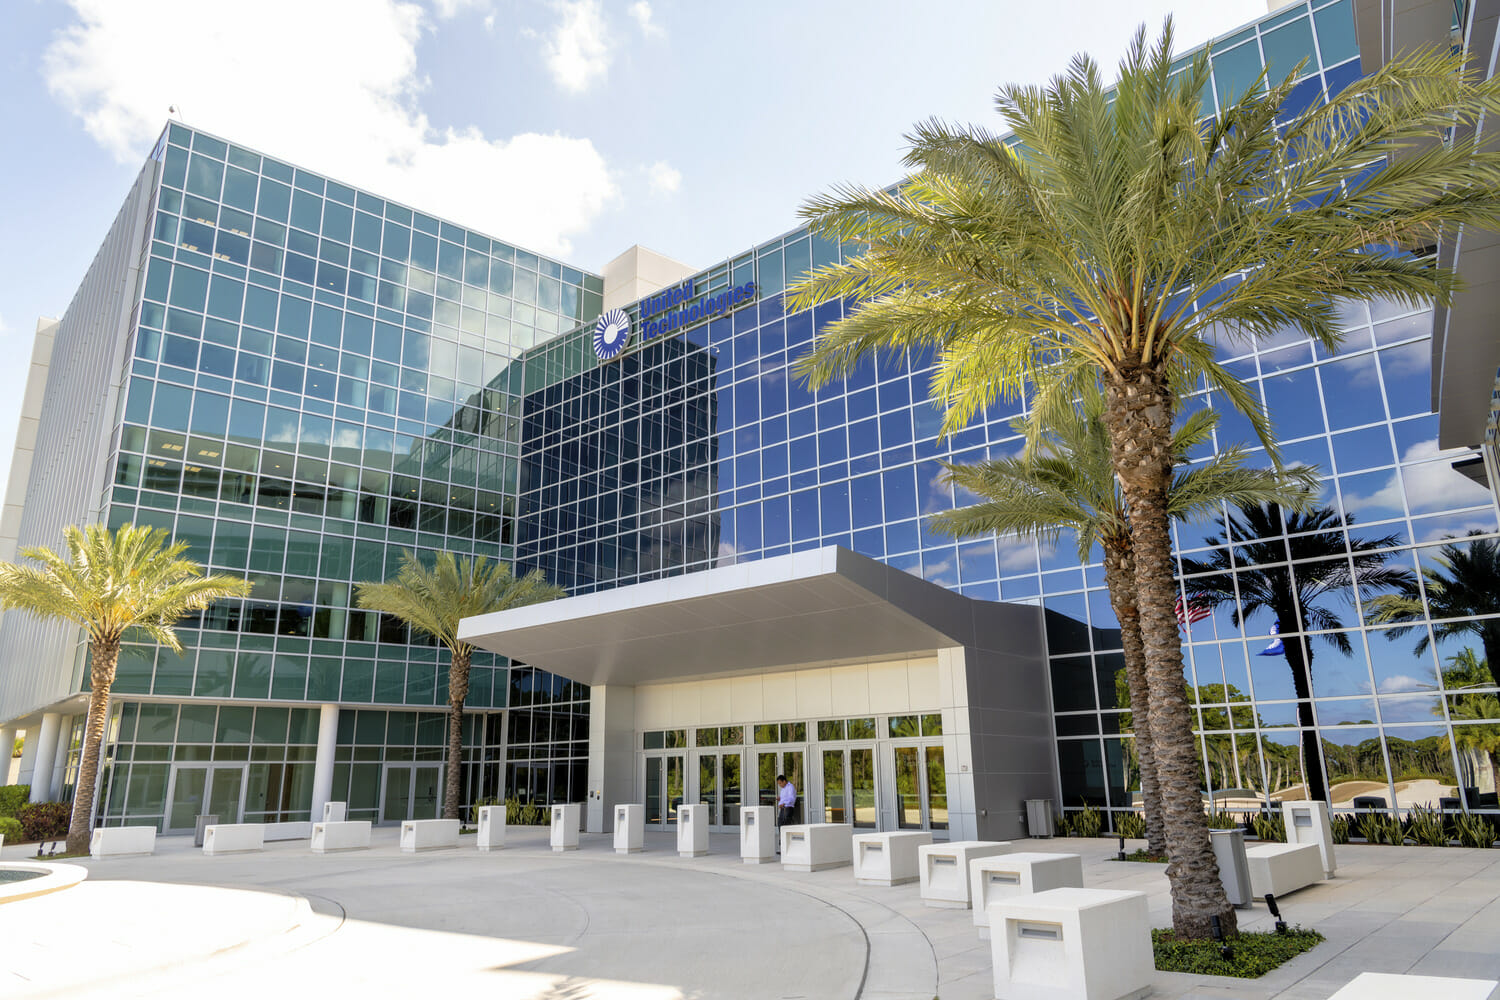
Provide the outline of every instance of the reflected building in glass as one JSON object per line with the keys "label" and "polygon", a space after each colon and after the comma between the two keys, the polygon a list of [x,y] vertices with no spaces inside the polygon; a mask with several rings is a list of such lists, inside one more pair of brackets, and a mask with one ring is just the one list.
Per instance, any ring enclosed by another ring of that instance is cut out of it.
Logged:
{"label": "reflected building in glass", "polygon": [[[541,571],[570,590],[556,627],[488,625],[471,692],[466,800],[644,801],[653,824],[670,824],[681,801],[709,802],[714,826],[728,829],[786,773],[798,787],[805,819],[983,833],[982,811],[1018,817],[1021,794],[1114,811],[1135,808],[1138,790],[1119,638],[1097,560],[1080,566],[1072,540],[944,539],[927,531],[926,516],[973,501],[942,482],[942,464],[1018,454],[1021,404],[999,404],[946,440],[927,395],[931,358],[886,356],[813,393],[790,370],[842,305],[789,313],[783,288],[844,250],[799,229],[669,284],[608,296],[609,274],[587,274],[174,124],[167,130],[68,315],[40,335],[48,408],[97,394],[96,409],[41,423],[13,539],[55,545],[63,524],[95,518],[163,525],[216,570],[250,575],[256,590],[189,623],[184,656],[144,648],[122,663],[99,813],[105,822],[155,822],[175,831],[206,803],[254,819],[305,817],[313,804],[319,725],[337,727],[329,795],[377,822],[433,814],[440,782],[446,654],[352,604],[352,584],[389,573],[403,549],[481,554]],[[1493,494],[1470,474],[1485,432],[1441,434],[1433,403],[1434,312],[1377,303],[1342,308],[1343,347],[1330,356],[1293,330],[1220,359],[1265,401],[1286,459],[1322,469],[1321,509],[1304,515],[1237,509],[1174,529],[1185,605],[1185,680],[1195,703],[1205,796],[1236,811],[1324,790],[1337,810],[1361,801],[1496,810],[1500,712],[1491,650],[1500,650],[1500,537]],[[1307,60],[1289,111],[1326,99],[1362,74],[1351,0],[1293,4],[1213,43],[1210,104]],[[27,730],[28,771],[53,793],[67,790],[72,758],[31,733],[77,733],[84,651],[76,639],[7,618],[0,648],[8,666],[44,649],[38,669],[2,682],[0,715]],[[837,590],[881,586],[861,629],[826,637]],[[1010,733],[989,683],[1025,685],[1034,674],[1038,700]],[[98,375],[75,372],[103,321],[119,332],[116,364]],[[606,361],[596,351],[596,318],[618,307],[629,321],[629,343]],[[1213,448],[1255,440],[1246,420],[1223,408]],[[717,601],[721,642],[670,643],[708,627],[693,601]],[[99,442],[97,471],[60,460],[66,442]],[[978,630],[962,637],[947,617],[956,594]],[[763,588],[800,586],[804,605]],[[1010,639],[979,634],[1003,619]],[[1202,391],[1191,408],[1223,403]]]}

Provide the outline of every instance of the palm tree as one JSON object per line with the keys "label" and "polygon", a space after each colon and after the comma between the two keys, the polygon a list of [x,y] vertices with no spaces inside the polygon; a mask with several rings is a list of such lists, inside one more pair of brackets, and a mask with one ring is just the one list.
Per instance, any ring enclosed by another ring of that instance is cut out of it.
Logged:
{"label": "palm tree", "polygon": [[458,638],[459,623],[465,618],[556,599],[565,595],[565,589],[547,582],[539,570],[517,579],[504,562],[491,563],[484,557],[457,557],[451,552],[440,552],[429,569],[414,553],[407,551],[393,580],[357,583],[357,606],[391,615],[448,647],[451,657],[448,689],[450,713],[444,812],[445,818],[458,819],[461,786],[463,713],[468,690],[473,645]]}
{"label": "palm tree", "polygon": [[1269,449],[1269,424],[1252,391],[1216,360],[1215,341],[1244,345],[1289,327],[1300,328],[1331,353],[1338,347],[1335,300],[1386,297],[1414,306],[1450,302],[1457,282],[1450,271],[1399,251],[1429,245],[1458,224],[1500,225],[1500,153],[1481,148],[1471,126],[1500,107],[1500,84],[1465,70],[1463,54],[1428,49],[1388,63],[1320,105],[1295,114],[1284,110],[1295,79],[1265,87],[1263,76],[1216,113],[1202,101],[1211,81],[1207,52],[1175,66],[1170,22],[1154,45],[1138,30],[1112,90],[1086,55],[1045,87],[1002,87],[996,102],[1013,138],[931,120],[916,127],[906,161],[915,173],[892,191],[846,185],[803,206],[814,232],[856,251],[794,283],[787,300],[794,311],[836,299],[855,303],[844,317],[826,326],[796,369],[815,387],[847,374],[875,349],[935,353],[933,394],[946,405],[945,430],[957,429],[998,398],[1014,397],[1038,385],[1037,406],[1044,414],[1074,398],[1079,384],[1103,379],[1113,464],[1129,509],[1155,738],[1168,830],[1175,931],[1194,939],[1211,937],[1215,919],[1232,934],[1237,922],[1220,885],[1201,806],[1176,623],[1168,499],[1173,467],[1171,432],[1179,397],[1202,382],[1248,416]]}
{"label": "palm tree", "polygon": [[1328,801],[1328,787],[1319,751],[1312,701],[1311,667],[1314,654],[1308,630],[1321,631],[1319,638],[1346,656],[1353,653],[1343,620],[1323,603],[1330,597],[1352,604],[1355,586],[1364,591],[1402,587],[1415,581],[1411,571],[1386,565],[1391,549],[1401,538],[1395,534],[1374,538],[1346,536],[1353,519],[1325,506],[1303,512],[1286,511],[1274,502],[1239,506],[1238,512],[1221,519],[1221,531],[1205,540],[1217,548],[1208,560],[1182,559],[1183,585],[1189,600],[1211,607],[1232,606],[1230,620],[1238,628],[1259,611],[1269,612],[1292,676],[1302,737],[1302,754],[1308,799]]}
{"label": "palm tree", "polygon": [[[1398,594],[1381,596],[1371,603],[1370,623],[1419,622],[1425,619],[1467,619],[1432,622],[1432,634],[1439,640],[1470,634],[1480,638],[1484,652],[1484,662],[1490,669],[1490,684],[1500,680],[1493,672],[1494,665],[1500,662],[1500,619],[1476,617],[1493,613],[1500,604],[1500,539],[1482,538],[1463,544],[1456,540],[1446,540],[1433,560],[1436,566],[1422,568],[1421,576],[1426,592],[1426,602],[1415,579]],[[1424,654],[1430,644],[1427,632],[1421,631],[1413,650],[1418,655]],[[1387,630],[1388,639],[1407,634],[1416,625],[1408,625]],[[1469,534],[1470,539],[1482,533],[1475,530]]]}
{"label": "palm tree", "polygon": [[[1447,693],[1449,721],[1480,723],[1453,727],[1453,740],[1464,759],[1466,781],[1472,782],[1471,789],[1481,785],[1480,775],[1486,766],[1489,771],[1489,783],[1492,789],[1500,785],[1500,725],[1492,721],[1500,718],[1500,697],[1486,689],[1493,684],[1493,672],[1488,662],[1479,658],[1472,648],[1465,648],[1447,659],[1449,666],[1442,671],[1443,686]],[[1476,808],[1471,791],[1465,808]],[[1443,715],[1440,707],[1434,714]]]}
{"label": "palm tree", "polygon": [[23,549],[20,556],[41,565],[0,564],[0,610],[20,610],[40,619],[72,623],[88,633],[90,666],[90,697],[67,843],[68,853],[87,852],[90,843],[93,806],[109,700],[123,640],[141,635],[176,652],[183,650],[174,627],[183,614],[204,609],[218,599],[248,595],[249,582],[224,575],[204,576],[200,564],[181,557],[188,547],[186,543],[170,543],[165,530],[127,524],[112,533],[103,525],[64,528],[66,558],[42,546]]}
{"label": "palm tree", "polygon": [[[1062,411],[1042,429],[1020,418],[1011,425],[1031,439],[1022,457],[990,460],[969,465],[945,463],[947,480],[985,499],[980,503],[935,515],[929,521],[935,532],[954,537],[1008,532],[1055,542],[1065,527],[1075,532],[1080,562],[1087,563],[1094,545],[1101,549],[1105,581],[1120,629],[1136,753],[1138,757],[1149,852],[1164,856],[1167,850],[1149,716],[1149,702],[1136,593],[1134,557],[1127,513],[1112,467],[1108,434],[1103,421],[1103,397],[1096,387],[1085,392],[1077,408]],[[1282,472],[1244,468],[1245,449],[1234,445],[1219,452],[1204,464],[1183,468],[1175,477],[1168,507],[1173,517],[1191,521],[1228,503],[1280,502],[1296,507],[1306,506],[1317,485],[1316,470],[1304,467]],[[1219,415],[1205,408],[1191,413],[1174,432],[1172,448],[1178,466],[1186,466],[1190,453],[1209,440]]]}

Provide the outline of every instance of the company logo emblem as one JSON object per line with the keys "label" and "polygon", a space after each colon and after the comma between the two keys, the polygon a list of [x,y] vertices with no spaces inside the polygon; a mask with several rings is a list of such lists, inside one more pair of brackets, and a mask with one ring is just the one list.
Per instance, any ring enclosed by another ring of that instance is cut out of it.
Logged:
{"label": "company logo emblem", "polygon": [[621,352],[629,342],[631,330],[630,319],[622,309],[613,309],[601,315],[594,330],[593,341],[596,357],[601,360],[611,360]]}

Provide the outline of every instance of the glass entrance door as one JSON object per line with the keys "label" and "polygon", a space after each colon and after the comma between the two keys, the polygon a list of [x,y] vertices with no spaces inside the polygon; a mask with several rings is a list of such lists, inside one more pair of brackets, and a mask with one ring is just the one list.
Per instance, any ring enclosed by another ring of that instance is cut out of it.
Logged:
{"label": "glass entrance door", "polygon": [[739,751],[724,752],[695,752],[694,756],[698,801],[708,806],[710,828],[720,828],[724,831],[738,830],[741,801],[741,774],[742,756]]}
{"label": "glass entrance door", "polygon": [[852,824],[856,828],[874,829],[878,826],[875,762],[874,747],[855,747],[844,749],[824,749],[822,755],[824,823]]}
{"label": "glass entrance door", "polygon": [[394,763],[385,765],[384,782],[381,801],[381,823],[399,823],[408,819],[432,819],[438,817],[441,798],[441,782],[442,766],[438,764],[420,764]]}
{"label": "glass entrance door", "polygon": [[191,832],[195,830],[197,816],[201,814],[217,815],[219,822],[226,824],[239,823],[242,813],[246,764],[217,765],[199,764],[173,765],[166,832]]}
{"label": "glass entrance door", "polygon": [[899,746],[894,748],[898,825],[900,829],[946,831],[949,825],[943,748],[939,745],[925,746]]}
{"label": "glass entrance door", "polygon": [[645,779],[645,824],[660,829],[675,826],[678,807],[682,804],[685,792],[685,756],[681,753],[649,754],[644,757]]}
{"label": "glass entrance door", "polygon": [[757,752],[758,805],[776,806],[778,791],[775,778],[779,775],[785,775],[797,791],[797,807],[793,821],[799,823],[806,821],[803,807],[806,799],[804,760],[806,751],[802,748],[794,749],[764,750]]}

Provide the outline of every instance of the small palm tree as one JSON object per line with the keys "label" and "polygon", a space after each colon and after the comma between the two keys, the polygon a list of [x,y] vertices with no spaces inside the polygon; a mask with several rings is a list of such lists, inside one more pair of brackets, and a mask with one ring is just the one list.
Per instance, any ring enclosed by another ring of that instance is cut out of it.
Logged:
{"label": "small palm tree", "polygon": [[1314,656],[1309,629],[1321,631],[1319,638],[1346,656],[1353,652],[1342,618],[1325,604],[1329,598],[1352,604],[1356,585],[1362,592],[1411,585],[1415,578],[1409,570],[1385,565],[1398,535],[1373,538],[1346,537],[1346,530],[1354,519],[1325,506],[1303,512],[1287,511],[1275,503],[1241,505],[1237,513],[1221,519],[1221,531],[1205,540],[1218,548],[1208,560],[1183,558],[1184,589],[1190,600],[1212,607],[1232,606],[1231,621],[1237,627],[1262,610],[1270,614],[1294,681],[1308,799],[1328,801],[1328,787],[1316,736],[1311,667]]}
{"label": "small palm tree", "polygon": [[894,191],[847,187],[813,199],[802,211],[818,235],[858,250],[794,283],[787,296],[793,311],[836,300],[854,303],[843,318],[826,326],[796,368],[815,387],[849,374],[873,351],[934,352],[933,395],[946,405],[945,430],[956,430],[994,402],[1051,382],[1056,388],[1037,395],[1038,409],[1072,401],[1079,383],[1103,381],[1113,466],[1130,513],[1142,628],[1168,831],[1174,931],[1192,939],[1236,932],[1236,915],[1222,889],[1202,810],[1177,628],[1168,500],[1174,465],[1170,437],[1181,398],[1202,383],[1248,417],[1269,448],[1271,427],[1253,391],[1217,360],[1216,345],[1245,346],[1292,326],[1332,353],[1339,347],[1336,300],[1389,298],[1414,307],[1451,302],[1457,282],[1451,270],[1401,251],[1429,245],[1459,225],[1500,226],[1500,151],[1486,147],[1474,125],[1500,109],[1500,83],[1466,69],[1464,53],[1427,50],[1393,60],[1317,106],[1293,112],[1296,73],[1267,87],[1263,76],[1218,110],[1202,101],[1212,82],[1207,51],[1178,65],[1169,23],[1155,44],[1139,30],[1111,87],[1096,62],[1083,55],[1045,87],[1006,85],[995,101],[1011,135],[933,121],[916,126],[906,164],[915,172]]}
{"label": "small palm tree", "polygon": [[[1135,749],[1139,762],[1149,852],[1165,856],[1167,849],[1149,715],[1149,699],[1137,601],[1134,554],[1125,504],[1112,467],[1108,432],[1103,423],[1103,395],[1096,389],[1085,392],[1078,407],[1057,413],[1040,431],[1035,421],[1015,420],[1011,426],[1031,439],[1023,456],[963,465],[945,462],[947,480],[985,499],[980,503],[935,515],[929,521],[935,532],[955,537],[1008,532],[1055,542],[1065,528],[1075,532],[1080,562],[1088,562],[1094,545],[1101,549],[1106,584],[1120,629]],[[1208,441],[1219,416],[1210,409],[1193,411],[1174,433],[1172,448],[1179,467],[1168,501],[1172,517],[1194,521],[1223,504],[1277,502],[1300,508],[1309,504],[1317,485],[1317,471],[1306,466],[1280,472],[1244,468],[1245,448],[1226,447],[1202,465],[1186,467],[1188,455]]]}
{"label": "small palm tree", "polygon": [[64,532],[67,557],[41,547],[23,549],[21,557],[41,565],[0,564],[0,609],[22,611],[44,620],[70,622],[88,634],[90,661],[90,699],[67,844],[69,853],[87,851],[90,841],[93,805],[109,699],[123,640],[141,635],[179,653],[182,648],[174,627],[185,613],[204,609],[218,599],[248,595],[249,582],[224,575],[204,576],[200,564],[181,557],[188,547],[186,543],[170,543],[165,530],[125,524],[112,534],[104,525],[70,526]]}
{"label": "small palm tree", "polygon": [[[1455,539],[1446,540],[1432,561],[1437,565],[1421,569],[1421,576],[1426,592],[1425,605],[1420,588],[1414,579],[1397,594],[1383,595],[1371,602],[1369,621],[1373,624],[1397,622],[1419,622],[1426,618],[1434,619],[1431,633],[1439,640],[1470,634],[1480,639],[1484,652],[1484,662],[1493,672],[1495,664],[1500,664],[1500,619],[1480,616],[1491,614],[1500,600],[1500,539],[1481,538],[1464,544]],[[1425,653],[1429,644],[1427,632],[1422,630],[1413,649],[1418,656]],[[1415,625],[1388,629],[1387,638],[1406,635]],[[1500,680],[1491,672],[1490,684]],[[1482,533],[1470,532],[1471,538]]]}
{"label": "small palm tree", "polygon": [[444,817],[460,819],[463,711],[468,691],[473,645],[458,639],[459,623],[466,618],[564,597],[566,590],[548,582],[538,570],[517,579],[505,563],[488,561],[485,557],[457,557],[451,552],[439,553],[430,569],[412,552],[406,551],[396,576],[389,581],[357,583],[357,606],[395,616],[416,631],[433,637],[450,650],[449,693],[450,718],[445,788]]}

